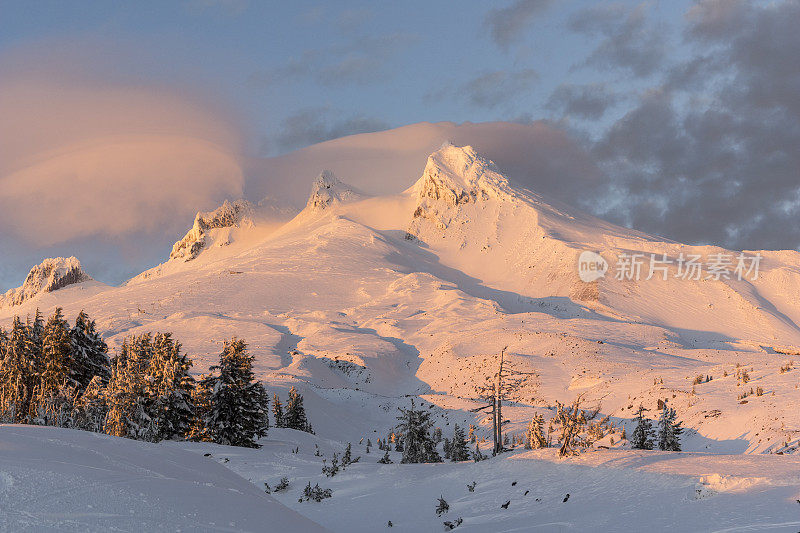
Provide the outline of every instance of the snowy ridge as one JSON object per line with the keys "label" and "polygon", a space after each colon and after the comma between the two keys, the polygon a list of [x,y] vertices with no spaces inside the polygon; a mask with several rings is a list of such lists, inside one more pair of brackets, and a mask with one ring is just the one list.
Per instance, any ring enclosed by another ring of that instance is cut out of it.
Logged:
{"label": "snowy ridge", "polygon": [[42,263],[33,267],[27,276],[22,286],[8,291],[0,298],[0,308],[6,306],[16,306],[40,294],[52,292],[67,286],[91,280],[90,276],[83,271],[80,261],[75,257],[64,258],[58,257],[45,259]]}
{"label": "snowy ridge", "polygon": [[221,207],[209,212],[198,212],[196,216],[192,227],[183,238],[174,244],[169,259],[181,259],[189,261],[197,257],[206,245],[208,232],[213,229],[237,227],[243,224],[252,224],[252,206],[247,200],[237,200],[233,202],[226,200]]}
{"label": "snowy ridge", "polygon": [[306,209],[313,212],[323,211],[336,203],[349,202],[360,198],[362,195],[351,187],[347,185],[337,178],[332,171],[324,170],[318,176],[313,183],[311,192],[307,202]]}

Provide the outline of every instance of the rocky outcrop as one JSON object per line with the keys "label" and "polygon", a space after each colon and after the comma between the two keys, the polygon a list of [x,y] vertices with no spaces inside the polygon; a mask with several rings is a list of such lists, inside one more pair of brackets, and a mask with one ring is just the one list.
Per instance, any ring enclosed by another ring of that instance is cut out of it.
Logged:
{"label": "rocky outcrop", "polygon": [[83,271],[80,261],[74,257],[65,258],[59,257],[46,259],[31,269],[22,286],[8,291],[0,298],[0,307],[16,306],[40,294],[56,291],[67,286],[91,280],[90,276]]}
{"label": "rocky outcrop", "polygon": [[244,223],[252,223],[252,205],[245,200],[238,200],[231,202],[226,200],[223,205],[213,211],[207,212],[198,212],[195,218],[193,226],[182,239],[174,244],[169,259],[181,259],[189,261],[197,257],[206,245],[207,241],[207,234],[210,230],[218,228],[238,227]]}
{"label": "rocky outcrop", "polygon": [[335,203],[352,201],[362,196],[352,188],[341,181],[330,170],[324,170],[315,180],[305,209],[312,211],[321,211],[326,209]]}

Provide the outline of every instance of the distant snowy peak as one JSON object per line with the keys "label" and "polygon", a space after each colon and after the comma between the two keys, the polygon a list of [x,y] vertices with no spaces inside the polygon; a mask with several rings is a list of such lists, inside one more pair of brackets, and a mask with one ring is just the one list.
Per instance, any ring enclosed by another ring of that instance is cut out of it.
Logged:
{"label": "distant snowy peak", "polygon": [[74,257],[65,258],[58,257],[46,259],[31,269],[22,286],[8,291],[0,298],[0,307],[13,306],[18,305],[40,294],[52,292],[67,286],[91,280],[90,276],[83,271],[80,261]]}
{"label": "distant snowy peak", "polygon": [[503,202],[513,200],[516,196],[506,177],[500,174],[493,162],[479,156],[471,146],[459,147],[447,144],[429,156],[422,177],[407,191],[417,200],[411,224],[408,230],[408,239],[419,235],[423,221],[428,221],[441,230],[447,228],[455,213],[464,205],[480,203],[492,199]]}
{"label": "distant snowy peak", "polygon": [[442,201],[452,206],[491,198],[508,199],[515,197],[506,177],[500,174],[493,162],[479,156],[472,146],[459,147],[447,144],[429,156],[422,176],[411,189],[423,204],[426,200]]}
{"label": "distant snowy peak", "polygon": [[169,259],[182,259],[186,262],[196,258],[207,244],[208,233],[213,229],[239,227],[243,225],[252,225],[253,206],[246,200],[237,200],[233,202],[226,200],[223,205],[213,211],[197,213],[192,227],[182,239],[174,244]]}
{"label": "distant snowy peak", "polygon": [[321,211],[326,209],[336,203],[342,203],[356,200],[364,196],[337,178],[332,171],[324,170],[315,180],[305,209],[312,211]]}

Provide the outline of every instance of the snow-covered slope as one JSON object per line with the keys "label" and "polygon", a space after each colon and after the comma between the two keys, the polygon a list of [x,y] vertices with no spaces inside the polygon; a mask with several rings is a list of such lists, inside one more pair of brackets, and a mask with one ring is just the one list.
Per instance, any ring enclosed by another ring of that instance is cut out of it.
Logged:
{"label": "snow-covered slope", "polygon": [[[793,294],[800,281],[800,253],[764,252],[758,279],[680,279],[673,263],[668,278],[617,279],[611,269],[605,277],[587,284],[579,279],[576,261],[583,251],[599,252],[612,266],[619,254],[703,255],[726,252],[714,247],[688,246],[612,225],[519,186],[471,148],[445,145],[430,156],[422,172],[408,176],[404,192],[372,196],[357,193],[346,181],[325,173],[314,183],[307,207],[280,227],[242,224],[204,230],[205,243],[193,260],[171,259],[120,287],[92,292],[65,289],[0,312],[0,323],[8,324],[12,316],[61,305],[69,317],[84,309],[95,319],[113,348],[127,335],[149,331],[172,331],[196,360],[195,371],[201,372],[214,362],[223,340],[237,334],[249,342],[259,377],[277,391],[294,384],[304,390],[313,410],[338,422],[330,426],[328,437],[341,440],[394,423],[390,398],[419,394],[451,412],[463,413],[474,406],[475,388],[492,370],[494,356],[507,344],[510,358],[535,375],[506,411],[510,431],[521,431],[531,414],[582,393],[619,421],[631,419],[639,402],[652,409],[666,397],[692,432],[685,438],[688,449],[728,452],[793,451],[800,438],[800,413],[791,407],[799,398],[794,371],[780,372],[800,350],[800,301]],[[748,369],[753,383],[737,380],[737,365]],[[762,387],[764,395],[741,398],[752,387]],[[715,379],[692,385],[697,374]],[[231,230],[231,238],[208,237]]]}
{"label": "snow-covered slope", "polygon": [[325,531],[322,527],[286,507],[250,483],[208,458],[184,451],[172,443],[152,444],[86,432],[49,427],[1,425],[0,433],[0,531],[30,531],[250,531],[254,532]]}
{"label": "snow-covered slope", "polygon": [[0,308],[15,306],[32,299],[41,294],[55,291],[68,286],[93,280],[90,276],[83,271],[80,261],[74,257],[65,258],[59,257],[46,259],[41,263],[33,267],[20,287],[8,291],[0,297]]}

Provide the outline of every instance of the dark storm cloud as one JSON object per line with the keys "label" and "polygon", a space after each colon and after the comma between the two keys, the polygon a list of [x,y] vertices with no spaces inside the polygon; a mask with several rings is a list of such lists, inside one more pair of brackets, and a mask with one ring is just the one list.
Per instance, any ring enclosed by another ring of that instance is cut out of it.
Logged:
{"label": "dark storm cloud", "polygon": [[552,0],[518,0],[503,8],[496,8],[489,11],[485,17],[484,23],[488,28],[495,43],[504,50],[508,50],[511,44],[520,39],[536,15],[542,13],[552,4]]}
{"label": "dark storm cloud", "polygon": [[644,94],[634,109],[617,121],[594,147],[594,154],[610,177],[608,205],[616,207],[605,212],[606,217],[687,242],[712,242],[736,248],[795,248],[800,246],[800,229],[796,222],[800,209],[800,67],[800,35],[795,27],[800,19],[800,2],[790,1],[760,5],[716,0],[700,2],[687,13],[688,26],[684,34],[686,43],[696,49],[696,55],[670,69],[664,76],[665,84]]}
{"label": "dark storm cloud", "polygon": [[275,144],[280,151],[286,151],[353,134],[379,131],[388,129],[389,125],[383,121],[375,118],[357,115],[346,117],[341,117],[329,109],[324,107],[318,108],[306,108],[288,117],[282,122],[281,127],[275,139]]}
{"label": "dark storm cloud", "polygon": [[636,76],[645,77],[657,72],[663,64],[666,54],[665,32],[656,28],[648,18],[647,6],[643,4],[633,7],[616,4],[597,4],[575,13],[569,20],[569,28],[576,32],[599,38],[599,43],[583,65],[601,69],[609,67],[627,69]]}
{"label": "dark storm cloud", "polygon": [[547,108],[557,111],[566,116],[574,116],[580,118],[595,120],[600,119],[605,113],[607,109],[619,101],[619,97],[605,85],[597,83],[585,85],[563,84],[557,87],[548,99]]}

